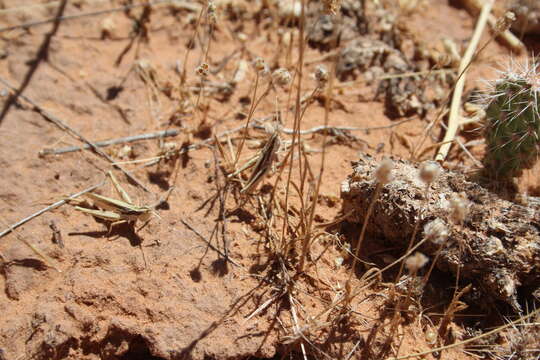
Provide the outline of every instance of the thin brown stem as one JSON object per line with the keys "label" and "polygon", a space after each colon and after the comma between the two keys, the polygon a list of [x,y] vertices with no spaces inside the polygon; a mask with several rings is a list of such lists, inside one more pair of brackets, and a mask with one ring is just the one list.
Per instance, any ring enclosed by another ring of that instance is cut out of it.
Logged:
{"label": "thin brown stem", "polygon": [[259,72],[257,72],[256,75],[254,88],[253,95],[253,101],[252,101],[246,122],[243,135],[235,156],[234,162],[234,166],[232,167],[236,168],[236,166],[240,157],[247,135],[250,122],[250,121],[255,110],[255,108],[257,101],[255,101],[260,77]]}
{"label": "thin brown stem", "polygon": [[[187,64],[190,52],[192,47],[190,46],[191,44],[188,45],[184,58],[184,61],[182,65],[182,71],[180,80],[180,84],[181,88],[186,82],[187,78]],[[190,42],[194,43],[197,36],[198,30],[198,29],[200,25],[204,11],[204,8],[201,8],[193,34],[191,38]]]}
{"label": "thin brown stem", "polygon": [[[310,212],[305,235],[303,239],[302,249],[302,253],[298,270],[301,273],[304,269],[305,259],[307,258],[311,237],[311,233],[313,225],[313,221],[318,201],[319,194],[323,176],[326,157],[326,145],[328,133],[326,130],[323,134],[323,140],[320,169]],[[334,71],[332,71],[327,89],[327,95],[325,98],[324,126],[328,127],[329,122],[330,102],[333,87]]]}
{"label": "thin brown stem", "polygon": [[[355,273],[358,260],[359,256],[359,252],[364,239],[370,217],[373,211],[374,206],[379,196],[382,189],[382,183],[377,183],[374,193],[365,216],[364,221],[359,237],[357,245],[356,244],[355,254],[352,265],[351,272],[348,279],[346,288],[350,291],[350,282],[354,273]],[[348,293],[347,296],[351,296]]]}
{"label": "thin brown stem", "polygon": [[[304,62],[305,42],[305,22],[306,16],[305,11],[306,1],[302,0],[301,13],[299,25],[299,58],[296,76],[298,83],[295,102],[295,113],[293,130],[294,129],[292,142],[290,152],[294,153],[295,146],[299,146],[300,130],[300,118],[301,113],[300,109],[301,101],[301,94]],[[292,175],[294,159],[294,156],[290,156],[289,171],[287,179],[285,195],[285,214],[288,213],[290,186]],[[282,243],[285,236],[285,232],[288,226],[288,220],[286,216],[283,224],[281,237]]]}

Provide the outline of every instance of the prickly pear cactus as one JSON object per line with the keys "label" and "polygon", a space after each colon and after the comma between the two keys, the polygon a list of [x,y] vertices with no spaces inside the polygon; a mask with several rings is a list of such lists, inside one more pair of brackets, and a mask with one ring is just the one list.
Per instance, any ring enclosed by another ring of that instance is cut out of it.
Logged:
{"label": "prickly pear cactus", "polygon": [[486,175],[492,180],[510,180],[515,177],[519,177],[524,169],[531,168],[538,159],[540,152],[540,76],[536,71],[538,64],[533,62],[532,66],[528,63],[522,66],[511,65],[511,70],[503,72],[501,78],[492,83],[492,90],[486,98],[486,113],[487,121],[485,133],[486,145],[487,145],[486,154],[483,161]]}

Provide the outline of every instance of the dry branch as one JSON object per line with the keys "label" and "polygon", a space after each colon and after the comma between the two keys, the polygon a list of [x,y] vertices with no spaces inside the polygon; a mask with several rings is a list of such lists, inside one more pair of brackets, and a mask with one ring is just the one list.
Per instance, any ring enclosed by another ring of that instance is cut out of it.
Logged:
{"label": "dry branch", "polygon": [[[523,52],[526,48],[522,41],[517,37],[508,29],[504,31],[499,33],[497,27],[497,20],[491,13],[488,17],[488,23],[494,32],[495,31],[497,34],[497,38],[500,40],[512,50],[519,54]],[[472,15],[476,16],[481,10],[484,4],[486,3],[485,0],[462,0],[466,8]]]}
{"label": "dry branch", "polygon": [[[53,123],[60,128],[79,140],[86,143],[89,146],[98,154],[106,159],[115,167],[120,170],[132,181],[147,192],[151,192],[143,184],[129,172],[117,164],[115,164],[112,158],[97,147],[97,146],[76,130],[71,127],[61,119],[46,110],[32,100],[28,97],[22,94],[18,96],[31,104],[38,113],[42,115],[45,119]],[[0,82],[2,83],[13,91],[16,89],[8,82],[4,79],[0,77]]]}
{"label": "dry branch", "polygon": [[54,203],[23,219],[14,224],[11,225],[5,230],[0,233],[0,238],[1,238],[27,222],[37,217],[46,212],[54,209],[66,203],[70,200],[74,199],[99,187],[105,182],[103,180],[101,183],[92,186],[79,192],[72,195],[64,199]]}
{"label": "dry branch", "polygon": [[[94,142],[94,145],[98,147],[104,147],[112,145],[122,144],[126,143],[152,139],[159,138],[175,136],[179,134],[179,130],[166,130],[152,133],[137,135],[97,142]],[[73,146],[57,149],[45,149],[40,151],[39,154],[40,156],[51,155],[55,155],[78,151],[85,149],[89,149],[93,148],[87,144],[83,146]]]}
{"label": "dry branch", "polygon": [[119,12],[140,7],[162,5],[171,4],[174,2],[176,7],[182,7],[190,11],[198,11],[202,7],[198,4],[193,2],[172,0],[154,0],[156,1],[145,2],[108,9],[85,13],[50,18],[43,20],[31,22],[0,28],[0,33],[17,29],[22,28],[26,29],[31,27],[45,24],[59,20],[60,21],[69,20],[93,16],[97,16],[114,12]]}

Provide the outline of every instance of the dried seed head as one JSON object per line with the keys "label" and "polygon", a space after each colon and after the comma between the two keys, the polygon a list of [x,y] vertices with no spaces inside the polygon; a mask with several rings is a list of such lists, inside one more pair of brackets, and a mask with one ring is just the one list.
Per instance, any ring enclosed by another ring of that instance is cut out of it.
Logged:
{"label": "dried seed head", "polygon": [[286,87],[291,82],[292,78],[290,73],[287,69],[283,68],[278,68],[280,69],[275,70],[272,75],[272,79],[273,83],[279,85],[277,86]]}
{"label": "dried seed head", "polygon": [[167,152],[176,150],[178,148],[178,144],[175,142],[165,142],[162,147],[162,151]]}
{"label": "dried seed head", "polygon": [[209,0],[207,4],[207,17],[210,24],[212,24],[212,25],[217,23],[217,10],[214,1],[210,0]]}
{"label": "dried seed head", "polygon": [[197,75],[201,77],[208,77],[209,73],[209,66],[207,63],[203,63],[197,67],[196,70]]}
{"label": "dried seed head", "polygon": [[415,252],[413,255],[408,257],[405,261],[405,265],[407,269],[408,269],[410,273],[415,273],[424,266],[426,265],[426,264],[429,260],[429,258],[423,254],[419,252]]}
{"label": "dried seed head", "polygon": [[278,131],[281,129],[281,125],[279,121],[271,121],[264,123],[264,129],[267,134],[272,134],[276,131]]}
{"label": "dried seed head", "polygon": [[320,65],[316,67],[315,71],[314,76],[318,84],[318,87],[322,88],[326,85],[329,79],[329,74],[327,70],[323,65]]}
{"label": "dried seed head", "polygon": [[420,179],[428,185],[434,182],[440,173],[441,169],[438,163],[434,161],[425,161],[422,165],[421,164],[419,176],[420,174]]}
{"label": "dried seed head", "polygon": [[254,60],[253,64],[257,72],[262,73],[260,74],[265,74],[268,72],[268,68],[266,63],[264,59],[260,57],[258,57]]}
{"label": "dried seed head", "polygon": [[436,244],[440,244],[447,240],[449,233],[448,229],[445,223],[441,219],[437,218],[436,219],[428,223],[424,226],[424,235],[427,240],[432,242]]}
{"label": "dried seed head", "polygon": [[393,168],[393,161],[387,158],[383,160],[382,160],[379,166],[376,170],[375,173],[375,177],[378,183],[382,185],[388,183],[392,180],[392,176],[391,172]]}
{"label": "dried seed head", "polygon": [[160,155],[161,157],[162,155],[165,160],[170,160],[176,157],[178,154],[179,147],[177,143],[173,142],[165,142],[162,146],[160,151]]}
{"label": "dried seed head", "polygon": [[282,21],[289,22],[294,21],[300,18],[302,13],[302,2],[299,0],[281,0],[277,1],[278,13]]}
{"label": "dried seed head", "polygon": [[119,149],[117,153],[117,157],[120,159],[132,158],[134,154],[133,152],[133,148],[132,147],[128,145],[124,145],[123,147]]}
{"label": "dried seed head", "polygon": [[340,10],[341,6],[341,0],[323,0],[324,10],[325,13],[331,15],[336,15],[339,10]]}
{"label": "dried seed head", "polygon": [[437,332],[430,328],[428,328],[425,333],[425,337],[428,343],[432,345],[436,343],[438,337]]}
{"label": "dried seed head", "polygon": [[243,43],[244,43],[248,40],[248,36],[244,33],[241,32],[237,34],[237,36],[238,40],[242,42]]}
{"label": "dried seed head", "polygon": [[101,34],[102,38],[112,38],[116,29],[116,24],[112,17],[106,17],[101,23]]}
{"label": "dried seed head", "polygon": [[462,224],[467,216],[468,214],[469,201],[464,194],[460,194],[449,199],[449,208],[450,214],[449,216],[450,220],[457,224]]}
{"label": "dried seed head", "polygon": [[509,11],[507,11],[503,16],[498,19],[495,25],[495,28],[496,32],[503,32],[509,29],[513,22],[516,21],[516,16],[513,12]]}

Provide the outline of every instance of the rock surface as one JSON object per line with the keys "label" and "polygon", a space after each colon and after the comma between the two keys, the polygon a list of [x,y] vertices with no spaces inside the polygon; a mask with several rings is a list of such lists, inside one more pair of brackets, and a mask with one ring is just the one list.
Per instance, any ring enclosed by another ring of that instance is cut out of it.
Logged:
{"label": "rock surface", "polygon": [[[424,236],[422,228],[430,221],[439,218],[447,224],[450,235],[440,254],[437,265],[440,270],[456,275],[459,267],[461,277],[474,284],[479,295],[490,301],[503,300],[519,311],[518,288],[526,287],[538,288],[540,279],[540,206],[523,206],[501,199],[475,183],[469,181],[462,175],[450,172],[443,172],[427,191],[424,183],[420,180],[418,167],[404,161],[395,161],[392,181],[384,186],[376,203],[367,228],[369,239],[391,243],[405,249],[419,221],[416,241],[420,241]],[[366,157],[354,163],[352,175],[342,184],[343,212],[349,215],[348,222],[362,223],[376,186],[372,175],[379,164],[371,158]],[[449,202],[461,195],[468,199],[468,213],[463,224],[454,224],[450,219]],[[427,242],[419,249],[433,258],[439,246]]]}

